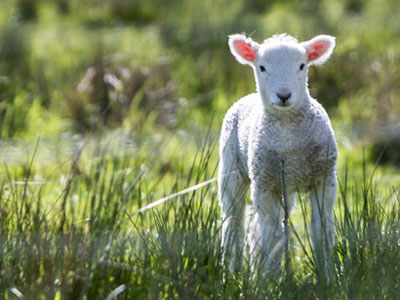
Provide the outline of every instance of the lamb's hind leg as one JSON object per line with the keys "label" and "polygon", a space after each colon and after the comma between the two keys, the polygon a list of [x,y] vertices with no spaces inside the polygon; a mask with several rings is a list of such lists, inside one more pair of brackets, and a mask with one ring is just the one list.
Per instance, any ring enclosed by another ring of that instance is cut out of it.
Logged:
{"label": "lamb's hind leg", "polygon": [[230,271],[232,272],[239,269],[242,263],[244,246],[245,226],[244,227],[245,217],[246,198],[249,182],[247,178],[241,174],[237,168],[237,163],[229,153],[221,157],[219,168],[218,180],[219,190],[219,201],[222,213],[223,220],[222,227],[222,238],[223,260],[224,264],[228,266]]}
{"label": "lamb's hind leg", "polygon": [[336,195],[336,176],[334,171],[333,173],[323,178],[317,180],[311,190],[312,217],[310,227],[312,241],[316,258],[317,274],[325,276],[328,281],[330,278],[330,270],[329,266],[332,262],[332,252],[335,238],[334,235],[334,216],[333,211]]}

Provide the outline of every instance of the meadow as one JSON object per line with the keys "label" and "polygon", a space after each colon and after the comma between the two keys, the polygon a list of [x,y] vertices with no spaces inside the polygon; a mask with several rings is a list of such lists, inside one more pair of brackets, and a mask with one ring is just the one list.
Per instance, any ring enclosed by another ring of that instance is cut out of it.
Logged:
{"label": "meadow", "polygon": [[[400,4],[393,0],[252,1],[94,0],[2,0],[0,13],[0,299],[397,299],[400,292],[400,95],[400,20]],[[335,209],[336,244],[333,262],[334,279],[328,284],[317,280],[314,254],[311,248],[308,228],[310,212],[307,198],[299,193],[295,211],[290,217],[290,269],[277,280],[252,274],[247,255],[242,271],[228,275],[221,264],[221,220],[215,181],[141,213],[136,212],[145,205],[215,177],[218,164],[218,137],[223,115],[234,101],[255,90],[252,70],[235,62],[227,46],[227,35],[244,31],[258,42],[276,33],[287,32],[303,41],[322,33],[336,36],[337,46],[330,60],[322,67],[309,69],[310,93],[321,101],[331,117],[339,148],[337,201]]]}

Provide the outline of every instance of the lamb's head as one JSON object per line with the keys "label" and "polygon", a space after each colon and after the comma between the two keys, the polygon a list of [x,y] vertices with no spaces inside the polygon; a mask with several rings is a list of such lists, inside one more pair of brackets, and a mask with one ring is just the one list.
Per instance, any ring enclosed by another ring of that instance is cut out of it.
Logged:
{"label": "lamb's head", "polygon": [[306,42],[299,43],[295,38],[287,35],[276,35],[260,44],[241,34],[229,35],[229,46],[232,53],[240,63],[250,65],[254,70],[257,87],[265,106],[274,110],[283,111],[293,110],[298,108],[302,102],[306,93],[308,96],[307,83],[307,78],[308,66],[322,64],[329,58],[332,53],[335,46],[335,37],[324,35],[320,35]]}

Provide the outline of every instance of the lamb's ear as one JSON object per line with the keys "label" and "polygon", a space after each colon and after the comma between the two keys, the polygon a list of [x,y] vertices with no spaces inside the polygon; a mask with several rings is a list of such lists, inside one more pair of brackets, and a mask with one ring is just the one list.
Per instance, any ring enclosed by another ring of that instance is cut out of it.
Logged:
{"label": "lamb's ear", "polygon": [[259,48],[259,44],[255,42],[250,38],[248,38],[244,35],[240,34],[229,35],[229,40],[228,44],[231,52],[238,62],[242,64],[248,64],[254,67],[254,62],[258,48]]}
{"label": "lamb's ear", "polygon": [[335,47],[335,37],[330,36],[326,35],[319,35],[308,41],[301,43],[301,44],[306,50],[309,65],[315,65],[322,64],[328,60],[332,53]]}

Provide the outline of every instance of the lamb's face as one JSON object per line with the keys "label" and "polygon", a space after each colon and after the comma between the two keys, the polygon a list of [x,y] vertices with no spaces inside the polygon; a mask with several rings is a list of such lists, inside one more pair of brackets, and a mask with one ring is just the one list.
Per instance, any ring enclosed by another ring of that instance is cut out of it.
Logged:
{"label": "lamb's face", "polygon": [[303,100],[306,89],[307,73],[307,56],[305,48],[297,43],[279,43],[267,41],[259,47],[254,62],[254,69],[258,90],[262,98],[265,105],[273,109],[282,110],[288,110],[297,108]]}
{"label": "lamb's face", "polygon": [[292,110],[298,108],[302,102],[307,89],[307,74],[308,66],[315,64],[322,64],[329,58],[335,46],[335,38],[330,36],[322,35],[318,36],[307,42],[299,43],[295,38],[285,35],[278,35],[266,40],[261,45],[242,35],[237,34],[229,37],[229,44],[231,52],[240,63],[250,65],[254,70],[258,90],[265,106],[269,109],[283,111]]}

